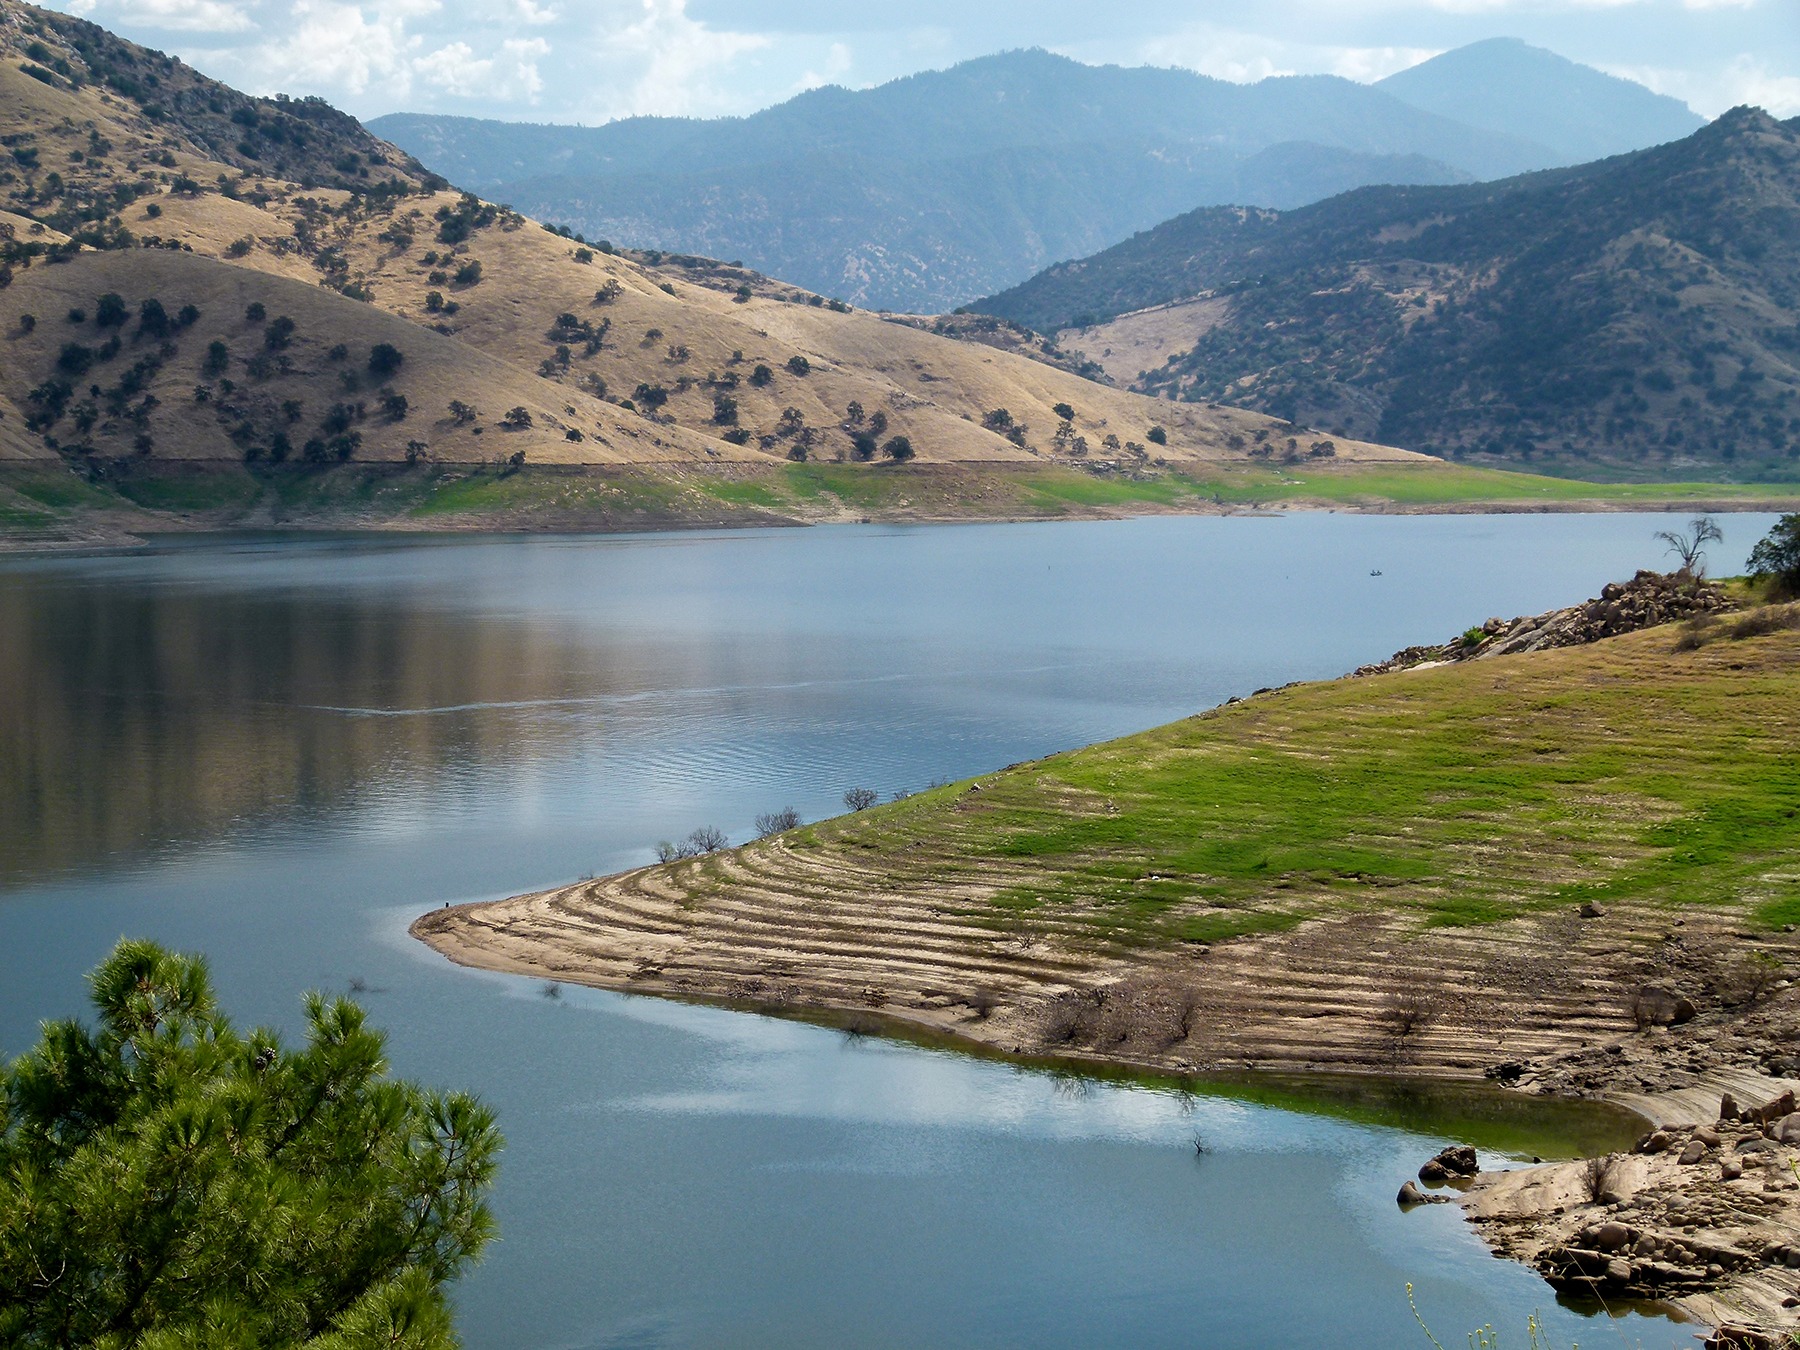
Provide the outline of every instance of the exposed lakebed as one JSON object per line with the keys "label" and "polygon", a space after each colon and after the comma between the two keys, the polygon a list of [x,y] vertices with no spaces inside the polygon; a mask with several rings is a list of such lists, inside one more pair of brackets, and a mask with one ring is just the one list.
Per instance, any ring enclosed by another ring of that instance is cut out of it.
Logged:
{"label": "exposed lakebed", "polygon": [[[452,968],[404,936],[407,921],[431,905],[523,891],[645,861],[655,840],[710,823],[741,840],[756,813],[792,804],[810,819],[835,811],[845,787],[908,790],[1166,721],[1264,685],[1327,676],[1481,621],[1570,603],[1658,559],[1654,516],[1313,517],[1046,525],[831,529],[599,539],[219,540],[136,554],[0,562],[0,1052],[24,1049],[40,1019],[79,1011],[79,977],[126,931],[209,952],[227,1003],[243,1017],[293,1028],[301,989],[361,990],[404,1073],[476,1090],[499,1107],[510,1144],[497,1201],[503,1238],[458,1295],[471,1347],[1257,1344],[1423,1344],[1404,1299],[1408,1280],[1441,1339],[1489,1321],[1516,1339],[1536,1308],[1562,1343],[1596,1333],[1526,1270],[1493,1259],[1450,1206],[1399,1214],[1394,1189],[1448,1135],[1543,1154],[1589,1143],[1607,1124],[1556,1111],[1481,1123],[1493,1099],[1321,1101],[1319,1092],[1258,1083],[1231,1095],[1065,1076],[761,1017],[481,975]],[[1729,517],[1715,572],[1739,565],[1769,518]],[[1646,1347],[1689,1343],[1686,1329],[1640,1318],[1625,1333]]]}

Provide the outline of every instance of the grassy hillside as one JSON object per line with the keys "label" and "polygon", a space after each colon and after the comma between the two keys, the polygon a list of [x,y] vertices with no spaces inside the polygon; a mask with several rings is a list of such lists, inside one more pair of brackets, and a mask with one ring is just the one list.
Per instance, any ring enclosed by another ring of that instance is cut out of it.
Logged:
{"label": "grassy hillside", "polygon": [[1101,360],[1140,362],[1133,388],[1182,399],[1242,401],[1314,425],[1445,455],[1594,476],[1795,479],[1800,469],[1800,157],[1800,127],[1745,108],[1671,146],[1488,186],[1364,190],[1294,213],[1211,211],[1183,217],[1088,261],[1061,266],[977,308],[1047,331],[1112,322],[1094,333],[1063,334],[1061,344]]}
{"label": "grassy hillside", "polygon": [[1156,731],[1006,770],[726,852],[420,922],[421,935],[465,961],[648,990],[875,1009],[1014,1049],[1086,1053],[1166,1064],[1363,1065],[1411,1062],[1423,1069],[1476,1075],[1503,1059],[1554,1053],[1631,1030],[1635,991],[1651,984],[1723,1008],[1754,947],[1792,960],[1800,780],[1790,746],[1800,730],[1800,613],[1725,621],[1684,642],[1668,627],[1575,648],[1270,691]]}

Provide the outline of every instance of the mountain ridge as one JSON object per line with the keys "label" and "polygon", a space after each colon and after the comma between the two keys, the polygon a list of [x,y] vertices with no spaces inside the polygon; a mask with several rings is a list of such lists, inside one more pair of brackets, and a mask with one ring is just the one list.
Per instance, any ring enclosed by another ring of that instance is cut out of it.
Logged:
{"label": "mountain ridge", "polygon": [[[1242,86],[1177,69],[1089,66],[1039,50],[998,54],[856,92],[827,86],[745,117],[713,120],[637,118],[588,129],[395,114],[370,124],[449,176],[587,234],[648,247],[704,248],[861,305],[935,313],[1024,277],[1051,260],[1091,251],[1199,202],[1244,200],[1287,207],[1370,181],[1452,182],[1503,175],[1558,161],[1550,148],[1502,133],[1473,129],[1363,85],[1332,76],[1292,76]],[[789,221],[818,225],[811,237],[774,228]],[[1271,177],[1264,172],[1269,154],[1282,158],[1287,170]],[[834,203],[823,219],[813,203]]]}
{"label": "mountain ridge", "polygon": [[1136,388],[1167,397],[1240,400],[1331,428],[1356,429],[1433,453],[1653,475],[1697,464],[1728,474],[1792,477],[1800,444],[1800,326],[1800,119],[1783,124],[1760,110],[1739,108],[1680,141],[1580,166],[1481,185],[1363,189],[1292,212],[1194,211],[1089,259],[1062,265],[971,308],[1051,332],[1079,326],[1093,331],[1064,343],[1087,354],[1129,338],[1151,306],[1165,350],[1128,377]]}
{"label": "mountain ridge", "polygon": [[1549,147],[1571,165],[1691,136],[1706,120],[1672,97],[1657,94],[1639,84],[1579,64],[1517,38],[1493,38],[1458,48],[1377,81],[1375,86],[1416,106],[1476,127],[1523,136]]}

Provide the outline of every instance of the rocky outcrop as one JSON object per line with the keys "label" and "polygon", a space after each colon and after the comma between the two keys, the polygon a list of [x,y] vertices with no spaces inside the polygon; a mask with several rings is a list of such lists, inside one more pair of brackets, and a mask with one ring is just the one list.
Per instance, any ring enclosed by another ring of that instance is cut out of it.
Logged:
{"label": "rocky outcrop", "polygon": [[1623,634],[1682,621],[1736,607],[1721,588],[1684,572],[1664,574],[1640,570],[1630,582],[1608,584],[1597,599],[1543,614],[1506,620],[1495,617],[1440,646],[1412,646],[1385,661],[1357,669],[1354,675],[1365,676],[1425,666],[1587,644]]}
{"label": "rocky outcrop", "polygon": [[1726,1093],[1716,1123],[1694,1126],[1666,1126],[1644,1135],[1630,1153],[1483,1175],[1471,1184],[1463,1203],[1497,1252],[1529,1263],[1561,1294],[1606,1300],[1674,1299],[1720,1330],[1708,1344],[1723,1348],[1786,1345],[1800,1306],[1800,1162],[1783,1136],[1800,1137],[1794,1094],[1786,1091],[1764,1104],[1743,1108]]}

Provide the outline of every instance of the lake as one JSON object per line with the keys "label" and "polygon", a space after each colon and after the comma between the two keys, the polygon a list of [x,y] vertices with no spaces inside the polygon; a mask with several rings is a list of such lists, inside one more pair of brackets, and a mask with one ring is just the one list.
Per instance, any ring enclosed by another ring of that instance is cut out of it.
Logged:
{"label": "lake", "polygon": [[[836,812],[849,786],[901,792],[1162,723],[1264,686],[1327,676],[1483,621],[1573,602],[1662,559],[1655,516],[1316,516],[901,528],[877,526],[603,538],[232,538],[105,555],[0,559],[0,1054],[26,1049],[41,1019],[83,1011],[80,977],[125,933],[205,952],[237,1019],[295,1029],[302,990],[355,991],[387,1029],[397,1072],[475,1091],[497,1107],[509,1143],[495,1200],[502,1237],[456,1295],[467,1345],[551,1348],[1427,1345],[1406,1303],[1405,1284],[1446,1345],[1486,1322],[1516,1341],[1537,1309],[1558,1345],[1612,1336],[1519,1267],[1493,1259],[1450,1206],[1399,1214],[1392,1194],[1454,1132],[1537,1152],[1589,1142],[1595,1123],[1566,1113],[1480,1126],[1491,1100],[1307,1106],[1307,1095],[1217,1094],[1074,1077],[754,1016],[453,969],[404,934],[410,919],[433,905],[521,892],[646,862],[657,841],[713,824],[741,842],[758,813],[792,805],[810,820]],[[1774,517],[1730,516],[1712,570],[1736,571]],[[1691,1329],[1636,1315],[1616,1324],[1630,1345],[1690,1345]]]}

